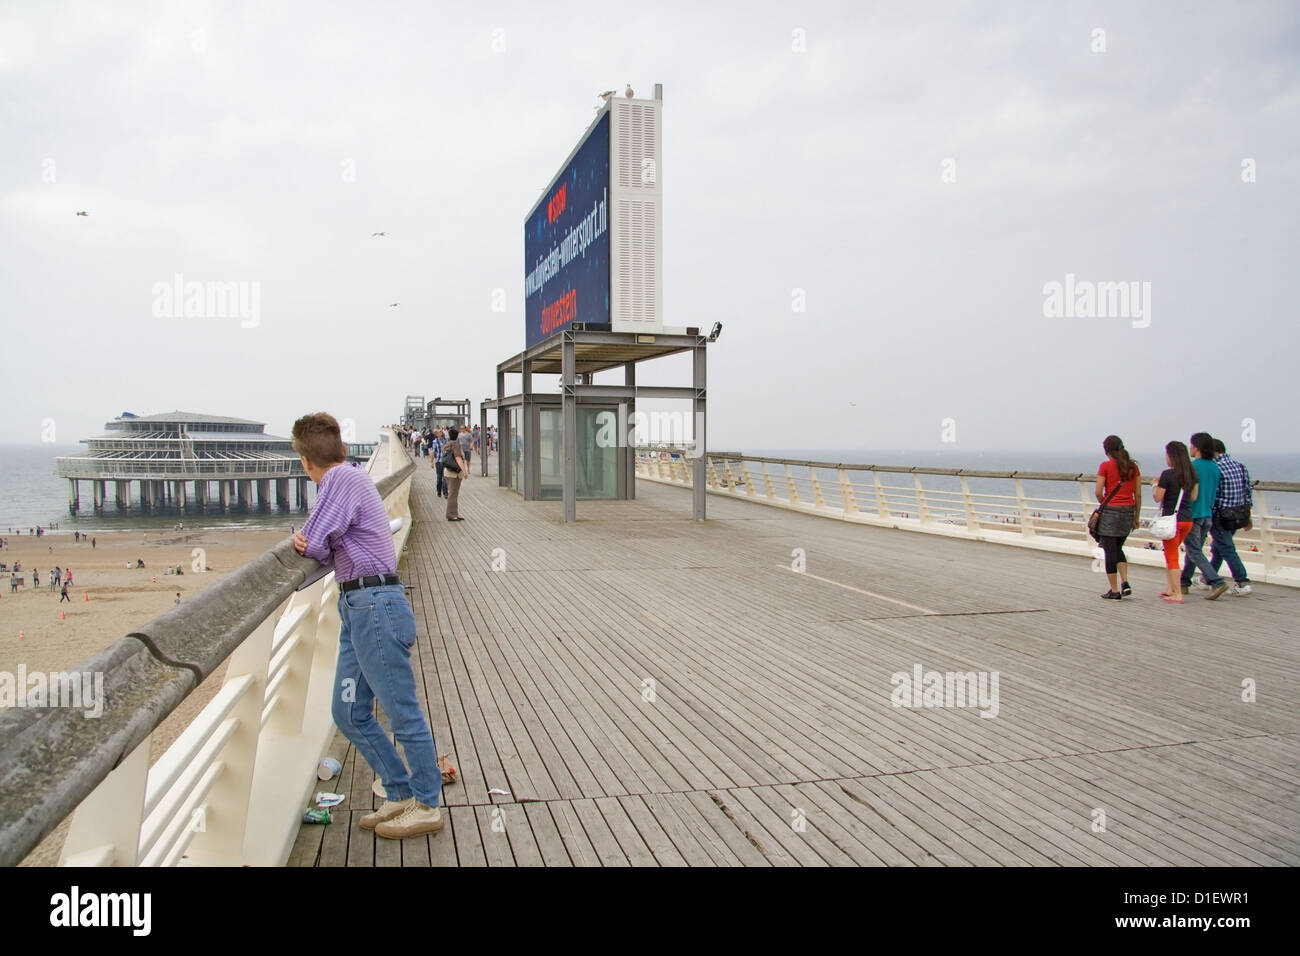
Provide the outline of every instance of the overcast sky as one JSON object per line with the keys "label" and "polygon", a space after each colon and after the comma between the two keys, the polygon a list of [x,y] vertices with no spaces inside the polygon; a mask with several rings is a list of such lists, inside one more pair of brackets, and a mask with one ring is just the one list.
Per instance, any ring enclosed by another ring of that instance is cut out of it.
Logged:
{"label": "overcast sky", "polygon": [[[299,413],[323,409],[356,421],[359,439],[397,417],[407,393],[479,399],[493,393],[495,363],[523,349],[523,218],[592,119],[600,90],[664,86],[664,320],[671,325],[726,326],[709,355],[710,446],[731,449],[1092,449],[1111,431],[1143,451],[1203,427],[1240,449],[1243,418],[1254,421],[1257,452],[1298,451],[1296,302],[1300,301],[1300,10],[1295,3],[746,3],[726,4],[96,3],[0,2],[0,307],[5,405],[0,442],[38,442],[49,418],[61,444],[94,434],[122,409],[145,415],[179,408],[256,419],[283,435]],[[154,285],[184,280],[254,283],[261,297],[258,321],[159,315]],[[1046,316],[1044,286],[1074,281],[1150,283],[1145,317]],[[643,367],[639,384],[690,384],[685,363]]]}

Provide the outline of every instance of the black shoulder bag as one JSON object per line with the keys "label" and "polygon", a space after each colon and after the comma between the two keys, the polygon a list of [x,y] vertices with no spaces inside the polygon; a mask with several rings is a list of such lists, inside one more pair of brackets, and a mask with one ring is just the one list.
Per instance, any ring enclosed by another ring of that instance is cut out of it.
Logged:
{"label": "black shoulder bag", "polygon": [[1095,541],[1100,542],[1100,536],[1098,533],[1102,512],[1106,507],[1111,499],[1115,496],[1124,482],[1122,480],[1117,483],[1115,488],[1108,494],[1098,508],[1093,511],[1088,520],[1088,531],[1090,535]]}

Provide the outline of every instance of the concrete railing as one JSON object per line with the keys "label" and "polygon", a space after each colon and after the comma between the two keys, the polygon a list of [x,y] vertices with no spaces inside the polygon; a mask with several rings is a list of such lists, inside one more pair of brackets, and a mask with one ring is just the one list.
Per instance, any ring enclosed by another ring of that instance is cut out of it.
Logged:
{"label": "concrete railing", "polygon": [[[1102,553],[1087,533],[1086,519],[1097,506],[1094,475],[1046,472],[916,468],[839,463],[709,452],[706,456],[708,492],[846,521],[1096,557]],[[1300,587],[1300,514],[1269,513],[1268,495],[1300,495],[1300,483],[1256,481],[1254,485],[1253,529],[1240,531],[1233,537],[1252,580]],[[636,477],[691,488],[690,448],[637,447]],[[1132,563],[1163,567],[1162,544],[1143,530],[1157,512],[1149,487],[1143,487],[1143,529],[1130,534],[1124,551]]]}
{"label": "concrete railing", "polygon": [[[0,865],[16,865],[68,815],[76,811],[60,857],[63,865],[279,865],[285,863],[316,779],[315,770],[334,733],[330,705],[339,628],[334,572],[296,553],[287,539],[216,584],[84,662],[75,672],[103,675],[103,711],[97,718],[69,708],[12,708],[0,714]],[[399,557],[410,528],[409,490],[415,467],[395,439],[386,434],[367,464],[387,508]],[[228,660],[222,688],[151,768],[149,762],[151,734],[185,697]]]}

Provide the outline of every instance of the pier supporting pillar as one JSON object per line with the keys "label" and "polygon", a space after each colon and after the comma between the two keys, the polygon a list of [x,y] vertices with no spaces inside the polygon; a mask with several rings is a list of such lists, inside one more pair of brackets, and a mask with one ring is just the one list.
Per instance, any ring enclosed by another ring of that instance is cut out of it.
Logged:
{"label": "pier supporting pillar", "polygon": [[289,480],[286,478],[275,479],[275,497],[277,507],[283,507],[289,504]]}
{"label": "pier supporting pillar", "polygon": [[219,488],[221,511],[224,513],[229,511],[230,505],[230,493],[233,482],[225,480],[219,481]]}
{"label": "pier supporting pillar", "polygon": [[705,340],[700,338],[693,350],[693,387],[695,394],[693,401],[694,420],[692,432],[694,443],[694,456],[692,463],[693,518],[697,521],[704,521],[706,517],[707,474],[706,441],[706,402],[707,356]]}
{"label": "pier supporting pillar", "polygon": [[125,497],[126,491],[124,482],[120,480],[114,480],[115,492],[115,504],[119,510],[123,509],[125,505]]}
{"label": "pier supporting pillar", "polygon": [[141,482],[142,502],[146,512],[151,512],[155,511],[155,507],[154,482],[150,480],[144,480]]}
{"label": "pier supporting pillar", "polygon": [[246,510],[251,506],[251,480],[245,479],[235,481],[238,502],[241,507]]}
{"label": "pier supporting pillar", "polygon": [[561,408],[563,463],[562,493],[563,497],[563,520],[567,523],[576,522],[576,452],[577,448],[576,397],[576,359],[575,342],[572,331],[564,331],[562,335],[562,397]]}
{"label": "pier supporting pillar", "polygon": [[201,511],[205,509],[208,501],[208,482],[204,480],[195,481],[194,491],[195,489],[195,500]]}
{"label": "pier supporting pillar", "polygon": [[183,480],[175,482],[174,496],[178,507],[183,511],[186,505],[186,484]]}
{"label": "pier supporting pillar", "polygon": [[77,479],[68,479],[69,483],[69,509],[70,513],[75,514],[79,508],[79,484]]}
{"label": "pier supporting pillar", "polygon": [[257,479],[257,496],[259,509],[269,508],[270,504],[270,479]]}
{"label": "pier supporting pillar", "polygon": [[[619,443],[625,443],[624,460],[621,464],[621,469],[624,473],[620,478],[620,484],[623,484],[623,498],[630,500],[635,499],[635,479],[636,449],[630,433],[635,420],[636,404],[634,397],[626,400],[624,407],[625,413],[620,428]],[[625,387],[636,388],[636,362],[629,362],[624,365],[625,375]]]}
{"label": "pier supporting pillar", "polygon": [[101,512],[103,508],[104,498],[104,481],[96,479],[92,481],[93,499],[93,508],[96,513]]}
{"label": "pier supporting pillar", "polygon": [[297,478],[296,483],[297,507],[299,511],[305,511],[307,508],[307,478]]}

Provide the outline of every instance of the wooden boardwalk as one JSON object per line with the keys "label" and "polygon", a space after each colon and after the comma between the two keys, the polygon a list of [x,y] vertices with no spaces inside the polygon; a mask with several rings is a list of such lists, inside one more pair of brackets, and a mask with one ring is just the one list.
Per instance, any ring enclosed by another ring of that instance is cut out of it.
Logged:
{"label": "wooden boardwalk", "polygon": [[[411,493],[415,525],[401,569],[421,629],[416,663],[438,749],[453,754],[462,780],[444,791],[447,822],[441,834],[399,842],[377,839],[356,821],[372,808],[372,774],[341,735],[331,751],[345,763],[341,779],[328,784],[348,797],[330,826],[303,826],[289,864],[330,866],[529,865],[1300,865],[1300,592],[1258,585],[1253,596],[1208,602],[1195,591],[1181,608],[1159,601],[1160,573],[1135,568],[1132,600],[1101,601],[1105,580],[1082,559],[833,521],[710,495],[708,523],[689,521],[690,492],[642,481],[632,502],[579,502],[579,524],[564,526],[559,502],[530,503],[476,474],[461,493],[463,523],[448,524],[423,458]],[[976,707],[893,707],[891,675],[916,667],[942,672],[998,672],[998,714],[984,719]],[[806,554],[806,572],[792,571],[795,548]],[[1242,700],[1245,681],[1254,681],[1256,700]]]}

